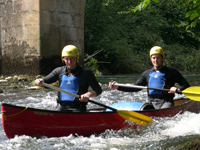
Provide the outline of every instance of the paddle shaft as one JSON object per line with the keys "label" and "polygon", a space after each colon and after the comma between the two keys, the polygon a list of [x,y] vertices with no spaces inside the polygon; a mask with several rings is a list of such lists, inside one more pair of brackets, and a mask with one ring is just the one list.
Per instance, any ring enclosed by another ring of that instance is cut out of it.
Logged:
{"label": "paddle shaft", "polygon": [[43,86],[53,89],[57,91],[62,92],[68,94],[77,98],[81,98],[80,97],[79,95],[68,92],[57,87],[51,85],[43,82]]}
{"label": "paddle shaft", "polygon": [[[56,87],[49,84],[43,82],[43,84],[44,86],[55,90],[61,92],[68,94],[77,98],[80,98],[80,96],[76,94],[71,93]],[[90,102],[98,105],[112,110],[112,111],[116,112],[117,110],[111,107],[105,105],[97,102],[89,99],[88,101]]]}
{"label": "paddle shaft", "polygon": [[[129,85],[116,83],[114,85],[122,87],[134,88],[141,89],[151,89],[156,90],[169,92],[170,90],[169,89],[165,89],[155,88],[145,86],[133,85]],[[178,90],[177,89],[176,93],[182,94],[182,91]]]}
{"label": "paddle shaft", "polygon": [[[116,109],[105,105],[92,100],[87,100],[90,102],[98,105],[111,110],[114,112],[117,112],[121,117],[125,119],[133,122],[136,123],[144,125],[146,125],[152,122],[152,118],[146,116],[142,114],[134,112],[134,111],[118,110]],[[43,86],[45,86],[55,90],[58,91],[68,94],[77,98],[80,98],[80,96],[66,91],[56,87],[43,82]]]}

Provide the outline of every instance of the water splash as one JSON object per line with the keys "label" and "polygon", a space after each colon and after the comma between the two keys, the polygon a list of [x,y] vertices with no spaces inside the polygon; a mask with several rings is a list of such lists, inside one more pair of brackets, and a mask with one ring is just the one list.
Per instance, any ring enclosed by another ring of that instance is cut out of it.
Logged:
{"label": "water splash", "polygon": [[[128,128],[116,131],[114,130],[108,130],[98,135],[92,135],[89,137],[78,136],[76,137],[71,135],[64,137],[51,138],[43,137],[39,139],[27,136],[16,136],[12,139],[8,139],[3,131],[2,126],[0,128],[0,149],[3,150],[19,149],[20,150],[47,150],[57,150],[61,149],[68,150],[119,150],[123,149],[146,150],[156,150],[163,149],[167,147],[172,147],[179,142],[183,142],[192,136],[199,136],[200,130],[199,124],[200,124],[199,116],[200,114],[196,114],[188,112],[184,112],[186,113],[172,117],[168,117],[159,119],[155,118],[153,122],[149,126],[145,127],[135,130]],[[53,91],[37,91],[29,94],[25,93],[24,96],[19,96],[16,94],[11,98],[6,99],[2,102],[6,102],[22,106],[27,106],[36,108],[49,109],[53,110],[57,108],[56,97],[57,99],[57,92]],[[102,94],[94,99],[98,101],[107,105],[110,105],[117,102],[128,101],[133,101],[146,102],[147,97],[146,95],[146,91],[142,91],[135,93],[123,92],[115,90],[110,91],[105,83],[102,86],[104,90]],[[88,108],[99,107],[93,104],[88,104]]]}

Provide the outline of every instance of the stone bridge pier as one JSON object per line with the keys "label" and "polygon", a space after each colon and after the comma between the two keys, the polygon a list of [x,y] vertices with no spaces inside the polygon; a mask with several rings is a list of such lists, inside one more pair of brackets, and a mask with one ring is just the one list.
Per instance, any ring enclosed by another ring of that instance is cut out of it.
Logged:
{"label": "stone bridge pier", "polygon": [[49,73],[56,67],[62,65],[61,58],[61,50],[65,45],[72,44],[78,47],[80,54],[80,63],[83,63],[84,51],[84,13],[86,0],[0,0],[0,69],[0,74],[5,75],[36,75],[40,74],[45,75]]}

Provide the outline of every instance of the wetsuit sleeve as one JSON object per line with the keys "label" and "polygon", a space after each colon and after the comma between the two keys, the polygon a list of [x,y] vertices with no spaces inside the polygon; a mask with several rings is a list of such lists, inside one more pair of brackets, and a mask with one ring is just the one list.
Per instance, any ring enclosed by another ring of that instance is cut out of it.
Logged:
{"label": "wetsuit sleeve", "polygon": [[[142,73],[142,74],[139,78],[134,85],[146,86],[147,84],[148,77],[149,71],[150,70],[147,70]],[[137,92],[143,89],[132,88],[124,87],[118,87],[118,90],[128,92]]]}
{"label": "wetsuit sleeve", "polygon": [[176,76],[175,74],[176,80],[175,78],[176,81],[179,85],[180,90],[183,90],[189,87],[190,86],[188,82],[186,80],[177,69],[176,72]]}
{"label": "wetsuit sleeve", "polygon": [[88,70],[89,74],[88,79],[89,84],[93,90],[94,91],[96,92],[97,96],[101,94],[102,93],[102,89],[97,80],[95,76],[92,71]]}
{"label": "wetsuit sleeve", "polygon": [[59,77],[61,70],[62,72],[62,68],[60,67],[59,67],[55,69],[49,74],[45,77],[43,78],[44,82],[50,84],[48,83],[53,83],[57,81],[58,79],[59,81]]}

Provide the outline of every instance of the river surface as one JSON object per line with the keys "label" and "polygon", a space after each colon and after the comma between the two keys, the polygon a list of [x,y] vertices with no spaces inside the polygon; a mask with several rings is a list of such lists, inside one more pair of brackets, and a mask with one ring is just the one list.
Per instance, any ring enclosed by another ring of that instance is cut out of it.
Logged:
{"label": "river surface", "polygon": [[[192,140],[200,138],[200,114],[186,112],[183,114],[172,117],[162,118],[159,121],[155,120],[147,127],[136,130],[130,129],[125,129],[117,131],[108,130],[99,135],[91,135],[90,137],[86,137],[80,136],[76,137],[71,135],[64,137],[49,138],[45,137],[39,138],[39,139],[25,135],[21,136],[16,136],[12,139],[8,139],[5,134],[3,130],[2,126],[0,126],[0,149],[3,150],[154,150],[173,149],[177,145]],[[0,103],[10,103],[21,106],[27,106],[36,108],[56,110],[57,109],[56,98],[57,91],[54,91],[45,89],[41,90],[25,90],[32,85],[29,83],[19,83],[26,88],[24,90],[12,89],[8,89],[0,94],[0,100],[4,100]],[[145,90],[135,93],[131,93],[108,89],[108,82],[112,80],[118,81],[120,83],[134,83],[138,76],[129,75],[123,76],[106,76],[98,77],[98,81],[99,81],[103,89],[103,93],[99,96],[92,99],[109,106],[114,103],[125,101],[132,101],[147,102],[147,97]],[[192,86],[200,85],[200,75],[189,75],[185,76]],[[90,103],[89,103],[87,108],[99,107],[95,105]],[[2,89],[8,85],[4,84],[0,84]],[[176,95],[177,97],[181,95]]]}

